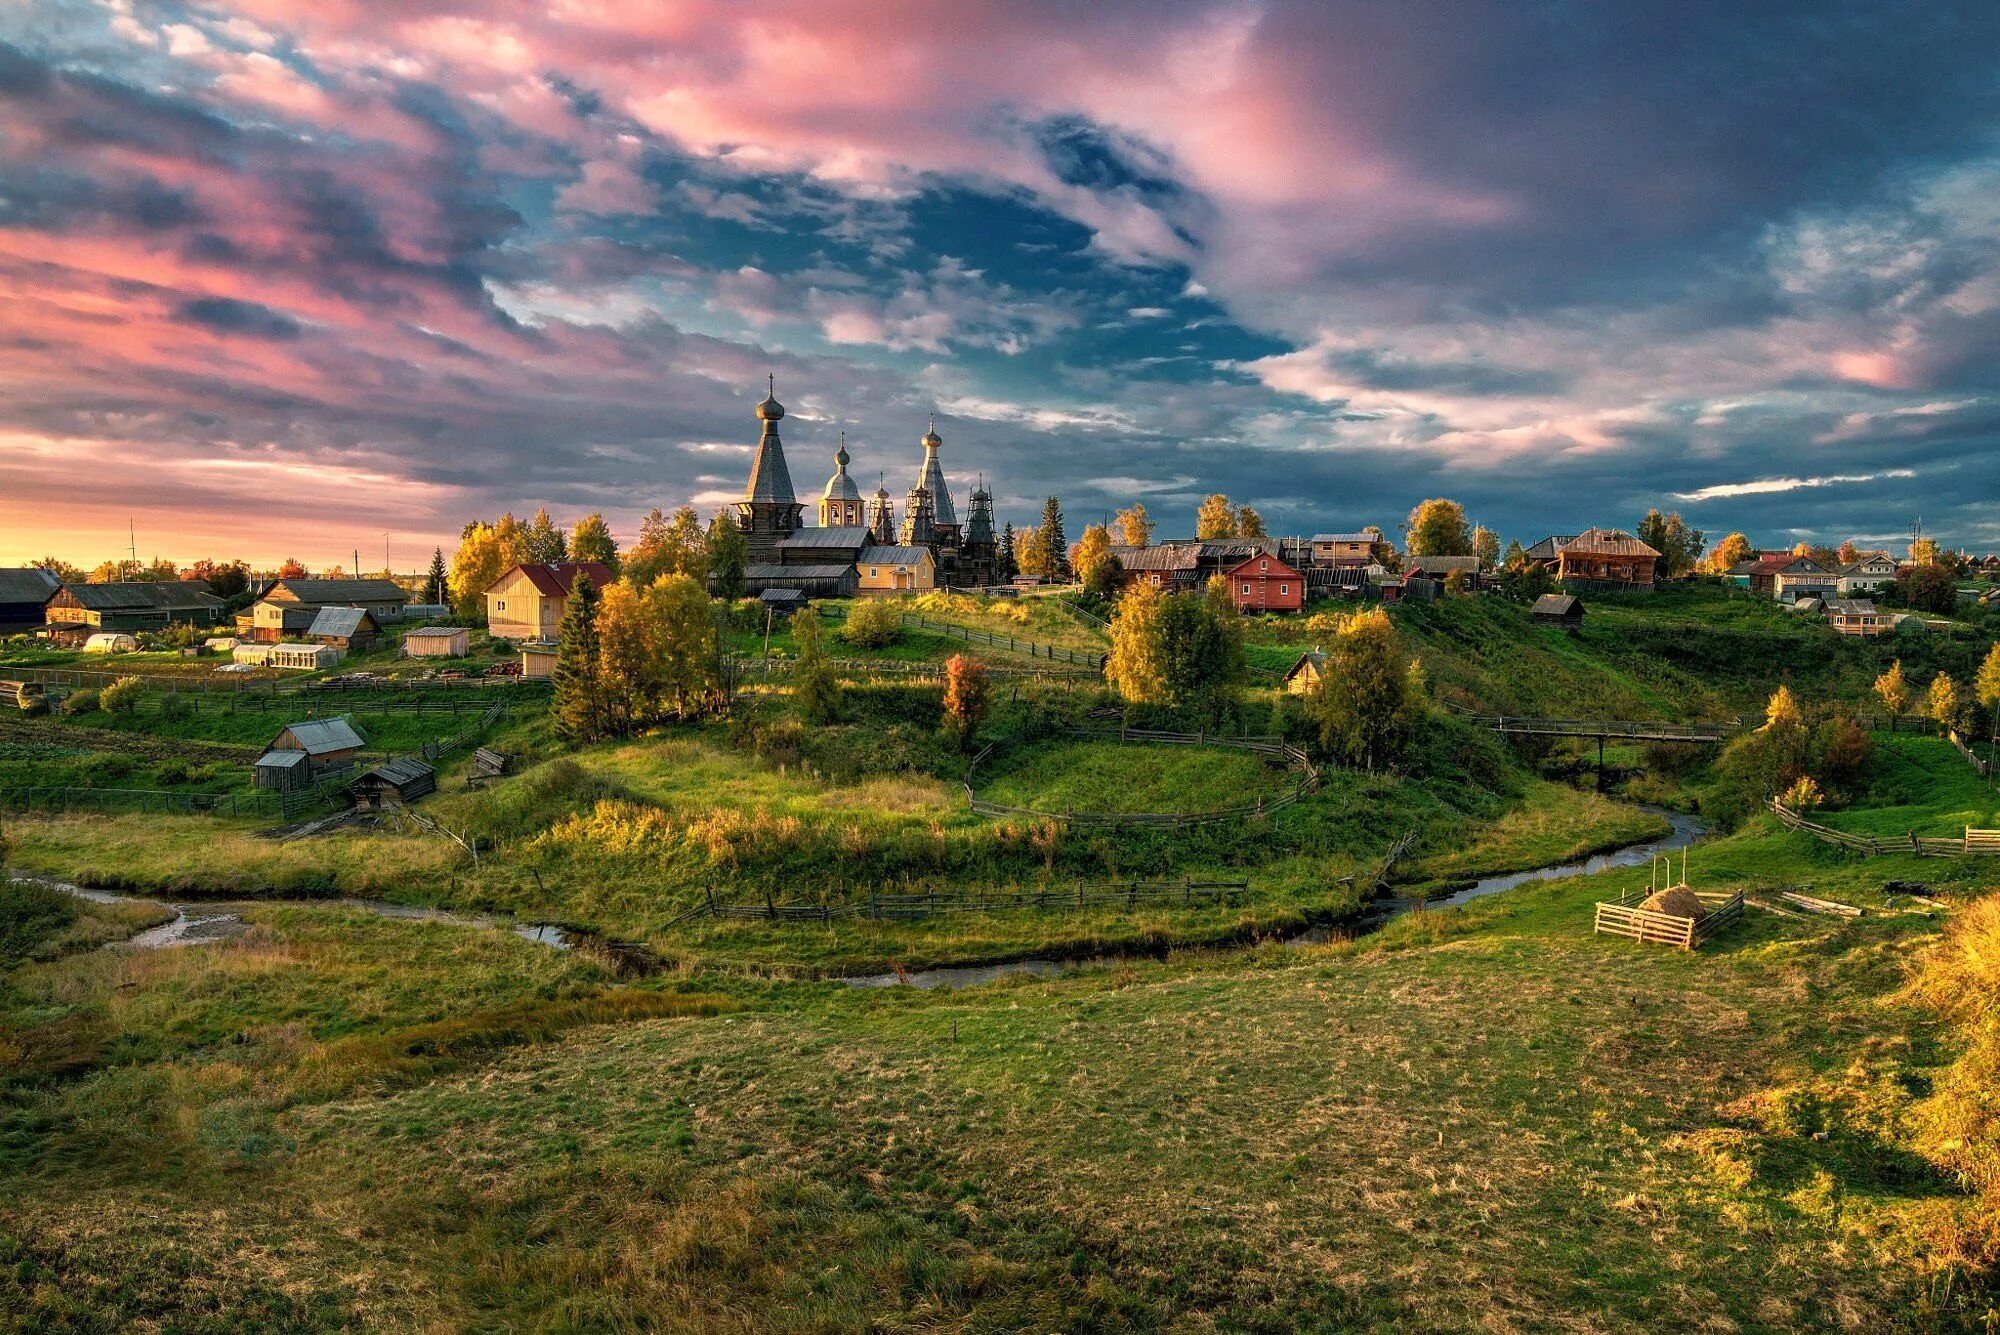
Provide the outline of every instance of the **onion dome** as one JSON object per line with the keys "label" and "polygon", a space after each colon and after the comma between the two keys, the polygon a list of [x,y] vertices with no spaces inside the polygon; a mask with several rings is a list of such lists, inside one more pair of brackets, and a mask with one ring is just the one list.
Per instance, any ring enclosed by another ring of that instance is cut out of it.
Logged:
{"label": "onion dome", "polygon": [[771,422],[782,419],[784,415],[784,407],[775,399],[774,386],[774,375],[767,377],[767,397],[756,406],[756,414],[761,421]]}
{"label": "onion dome", "polygon": [[850,456],[844,447],[844,432],[835,456],[836,471],[826,484],[823,493],[823,499],[859,502],[861,497],[858,487],[847,472]]}
{"label": "onion dome", "polygon": [[942,438],[935,432],[935,419],[933,414],[930,420],[930,424],[925,434],[921,437],[920,442],[926,449],[934,449],[942,445]]}

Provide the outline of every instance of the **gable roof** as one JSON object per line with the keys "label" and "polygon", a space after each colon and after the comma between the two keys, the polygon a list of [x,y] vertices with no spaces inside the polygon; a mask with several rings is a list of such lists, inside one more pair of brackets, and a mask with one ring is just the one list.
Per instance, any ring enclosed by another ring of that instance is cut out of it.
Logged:
{"label": "gable roof", "polygon": [[1323,668],[1326,656],[1321,650],[1309,650],[1301,654],[1284,675],[1284,680],[1289,681],[1299,673],[1301,669],[1309,665],[1317,671]]}
{"label": "gable roof", "polygon": [[529,580],[538,593],[545,597],[567,597],[579,576],[587,575],[593,586],[601,590],[616,581],[616,575],[602,562],[562,562],[558,563],[519,563],[502,574],[489,588],[496,588],[518,572]]}
{"label": "gable roof", "polygon": [[361,777],[401,786],[426,777],[434,777],[435,771],[432,766],[413,757],[394,758],[372,768]]}
{"label": "gable roof", "polygon": [[1364,532],[1350,532],[1346,533],[1324,533],[1314,534],[1310,540],[1314,544],[1355,543],[1372,543],[1378,540],[1375,535]]}
{"label": "gable roof", "polygon": [[343,750],[360,749],[365,742],[348,718],[339,717],[330,719],[311,719],[292,723],[284,729],[307,755],[320,755]]}
{"label": "gable roof", "polygon": [[1874,615],[1877,609],[1872,599],[1827,598],[1823,600],[1824,608],[1830,613],[1840,615]]}
{"label": "gable roof", "polygon": [[1272,562],[1279,568],[1273,573],[1296,578],[1300,576],[1300,572],[1278,555],[1260,550],[1252,553],[1227,569],[1224,573],[1225,577],[1232,578],[1256,562]]}
{"label": "gable roof", "polygon": [[1572,610],[1581,611],[1582,607],[1579,599],[1573,595],[1557,593],[1549,593],[1538,596],[1531,608],[1531,614],[1540,615],[1568,615]]}
{"label": "gable roof", "polygon": [[392,580],[379,578],[326,579],[303,578],[279,580],[265,596],[279,600],[318,604],[384,602],[407,603],[410,595]]}
{"label": "gable roof", "polygon": [[865,526],[833,526],[797,530],[777,544],[781,550],[861,549],[871,542],[871,530]]}
{"label": "gable roof", "polygon": [[856,564],[905,565],[920,565],[929,555],[929,548],[922,546],[875,545],[862,548]]}
{"label": "gable roof", "polygon": [[1112,546],[1109,552],[1119,559],[1121,567],[1127,571],[1191,571],[1197,567],[1200,555],[1198,547],[1192,545],[1172,544],[1161,544],[1144,547]]}
{"label": "gable roof", "polygon": [[0,569],[0,603],[45,603],[61,586],[61,581],[48,571],[36,567]]}
{"label": "gable roof", "polygon": [[1551,535],[1537,542],[1527,549],[1525,555],[1534,560],[1554,561],[1563,547],[1574,541],[1578,535]]}
{"label": "gable roof", "polygon": [[446,639],[468,633],[468,628],[452,626],[431,626],[412,629],[405,633],[405,640],[437,638]]}
{"label": "gable roof", "polygon": [[1564,554],[1604,556],[1608,555],[1658,558],[1661,554],[1657,550],[1633,535],[1622,530],[1593,527],[1561,544],[1559,551]]}
{"label": "gable roof", "polygon": [[329,606],[319,609],[305,634],[315,637],[321,636],[346,638],[363,632],[364,623],[370,632],[378,628],[365,608]]}
{"label": "gable roof", "polygon": [[80,607],[95,611],[178,611],[211,609],[223,606],[223,600],[214,595],[205,581],[126,582],[95,584],[67,584],[62,587]]}
{"label": "gable roof", "polygon": [[1407,557],[1404,563],[1405,570],[1425,574],[1450,573],[1456,571],[1476,575],[1480,567],[1480,559],[1474,556],[1436,555]]}

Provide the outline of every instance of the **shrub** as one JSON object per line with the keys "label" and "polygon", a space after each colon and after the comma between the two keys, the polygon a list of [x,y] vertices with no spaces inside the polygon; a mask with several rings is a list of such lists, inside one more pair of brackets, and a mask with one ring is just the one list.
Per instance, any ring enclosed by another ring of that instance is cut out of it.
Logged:
{"label": "shrub", "polygon": [[160,699],[160,713],[163,720],[174,721],[184,719],[193,713],[193,707],[186,697],[177,692],[169,692]]}
{"label": "shrub", "polygon": [[880,648],[895,642],[900,633],[901,614],[894,604],[885,599],[864,599],[855,604],[840,632],[841,638],[850,644],[865,648]]}
{"label": "shrub", "polygon": [[142,678],[129,676],[120,679],[112,685],[103,689],[100,694],[99,704],[105,713],[115,716],[133,713],[146,687]]}

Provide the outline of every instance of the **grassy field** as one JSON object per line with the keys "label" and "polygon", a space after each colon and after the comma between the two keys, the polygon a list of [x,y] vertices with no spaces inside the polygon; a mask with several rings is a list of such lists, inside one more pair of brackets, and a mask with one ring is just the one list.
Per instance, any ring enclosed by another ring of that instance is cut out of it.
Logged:
{"label": "grassy field", "polygon": [[997,753],[978,774],[977,793],[983,800],[1048,812],[1146,812],[1190,814],[1243,805],[1288,793],[1298,776],[1286,767],[1257,754],[1218,747],[1153,746],[1107,740],[1052,739]]}
{"label": "grassy field", "polygon": [[[1954,1054],[1927,1010],[1901,1001],[1902,978],[1939,929],[1928,912],[1822,922],[1757,912],[1717,947],[1692,955],[1588,935],[1589,900],[1645,878],[1643,871],[1527,888],[1462,909],[1413,916],[1356,945],[1175,957],[954,994],[757,983],[713,975],[612,991],[593,965],[489,932],[373,920],[315,907],[255,910],[253,933],[235,942],[142,959],[100,954],[16,969],[5,991],[11,1065],[0,1145],[0,1304],[28,1327],[138,1325],[199,1311],[220,1326],[721,1330],[1491,1328],[1913,1329],[1977,1317],[1975,1199],[1917,1149],[1927,1078]],[[1696,878],[1797,876],[1789,838],[1753,829],[1703,852]],[[55,1077],[42,1053],[83,1052]],[[1882,901],[1843,868],[1845,894]]]}

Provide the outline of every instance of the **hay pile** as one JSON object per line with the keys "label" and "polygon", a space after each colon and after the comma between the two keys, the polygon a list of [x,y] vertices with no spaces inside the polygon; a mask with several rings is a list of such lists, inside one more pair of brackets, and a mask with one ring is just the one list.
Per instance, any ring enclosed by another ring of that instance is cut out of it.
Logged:
{"label": "hay pile", "polygon": [[1689,889],[1683,886],[1676,886],[1650,895],[1637,906],[1643,910],[1698,920],[1705,916],[1706,911],[1697,896]]}

